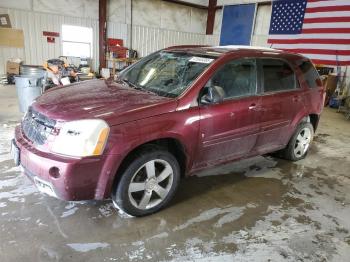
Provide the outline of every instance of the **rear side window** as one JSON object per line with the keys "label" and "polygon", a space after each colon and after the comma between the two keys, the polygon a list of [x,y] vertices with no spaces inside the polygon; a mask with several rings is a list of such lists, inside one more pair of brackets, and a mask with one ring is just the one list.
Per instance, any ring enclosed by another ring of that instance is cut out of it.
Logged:
{"label": "rear side window", "polygon": [[264,92],[275,92],[295,89],[296,85],[296,80],[295,73],[287,63],[281,60],[273,59],[262,59],[262,67],[264,83]]}
{"label": "rear side window", "polygon": [[305,79],[307,83],[310,88],[315,88],[318,86],[317,81],[318,78],[319,80],[319,75],[317,71],[314,67],[310,61],[305,60],[304,62],[303,60],[299,66],[299,67],[302,72]]}

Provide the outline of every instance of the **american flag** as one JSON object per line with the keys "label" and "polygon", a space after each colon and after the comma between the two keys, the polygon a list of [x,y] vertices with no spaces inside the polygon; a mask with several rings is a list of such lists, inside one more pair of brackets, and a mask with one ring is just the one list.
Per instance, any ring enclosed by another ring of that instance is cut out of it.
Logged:
{"label": "american flag", "polygon": [[320,64],[337,66],[350,65],[350,0],[279,0],[273,2],[268,42],[274,48],[302,54],[310,58],[314,64]]}

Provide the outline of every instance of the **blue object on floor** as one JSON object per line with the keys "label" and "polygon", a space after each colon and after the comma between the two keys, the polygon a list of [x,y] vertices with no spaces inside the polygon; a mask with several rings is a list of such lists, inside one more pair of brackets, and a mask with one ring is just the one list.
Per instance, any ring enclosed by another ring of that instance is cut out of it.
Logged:
{"label": "blue object on floor", "polygon": [[334,108],[339,108],[340,102],[340,100],[336,97],[331,97],[329,103],[329,107]]}

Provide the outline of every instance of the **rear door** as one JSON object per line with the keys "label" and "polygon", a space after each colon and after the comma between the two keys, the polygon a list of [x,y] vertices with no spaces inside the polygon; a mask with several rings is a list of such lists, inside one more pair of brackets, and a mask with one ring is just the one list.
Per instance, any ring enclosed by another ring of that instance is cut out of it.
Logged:
{"label": "rear door", "polygon": [[242,157],[246,155],[253,150],[256,143],[257,135],[259,131],[258,114],[258,108],[260,108],[260,97],[256,95],[257,85],[257,80],[256,63],[255,59],[246,59],[233,60],[227,63],[216,72],[209,82],[213,85],[221,87],[224,93],[224,101],[218,104],[200,105],[200,144],[195,161],[195,168],[216,164],[217,162]]}
{"label": "rear door", "polygon": [[259,153],[263,153],[268,152],[286,145],[294,129],[291,127],[294,119],[303,111],[304,103],[303,89],[300,88],[295,73],[290,65],[286,61],[272,58],[266,58],[258,60],[260,78],[262,83],[261,98],[262,98],[261,103],[260,118],[261,128],[256,147]]}

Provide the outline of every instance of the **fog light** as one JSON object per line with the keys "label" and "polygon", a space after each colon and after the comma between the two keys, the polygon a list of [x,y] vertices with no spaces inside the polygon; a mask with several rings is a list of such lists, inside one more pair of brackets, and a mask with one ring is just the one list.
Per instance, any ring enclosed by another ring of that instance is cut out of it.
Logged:
{"label": "fog light", "polygon": [[51,167],[49,170],[49,175],[54,178],[59,178],[60,176],[59,168],[57,167]]}

